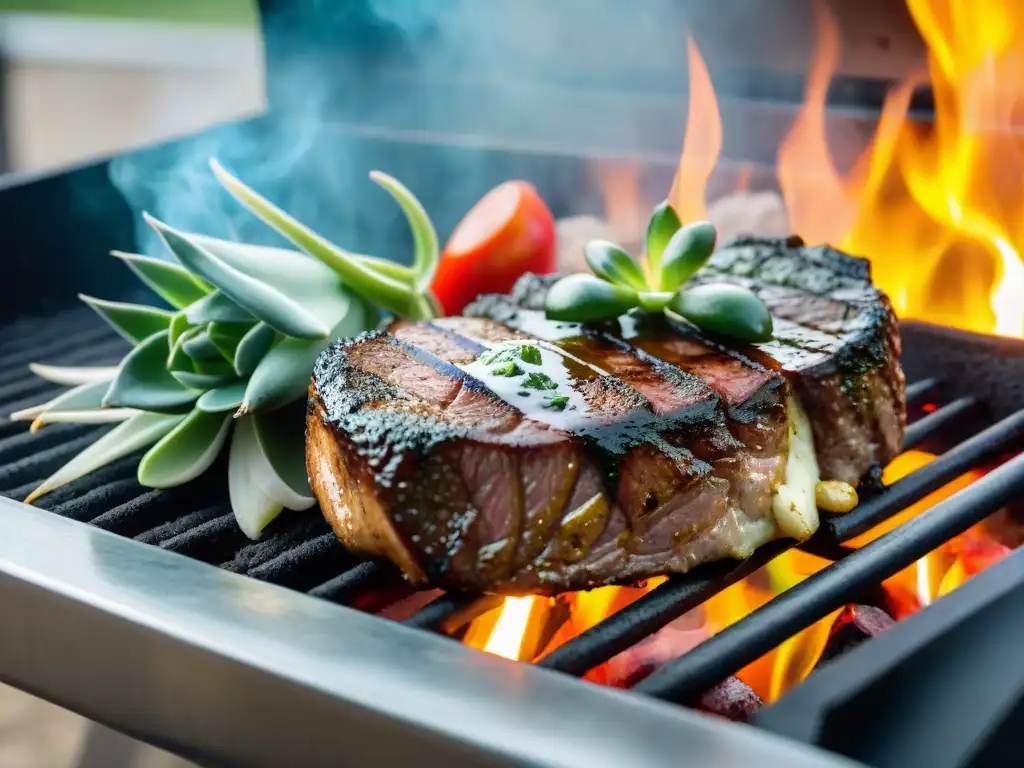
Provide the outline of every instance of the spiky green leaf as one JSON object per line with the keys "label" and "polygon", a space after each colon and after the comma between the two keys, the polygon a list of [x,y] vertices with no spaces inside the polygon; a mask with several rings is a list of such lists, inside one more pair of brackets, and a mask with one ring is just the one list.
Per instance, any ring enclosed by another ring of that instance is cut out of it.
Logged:
{"label": "spiky green leaf", "polygon": [[184,314],[190,323],[200,325],[212,322],[239,323],[251,324],[257,320],[248,312],[219,290],[215,290],[208,295],[184,309]]}
{"label": "spiky green leaf", "polygon": [[171,374],[173,378],[186,387],[197,392],[202,392],[224,386],[232,382],[237,378],[232,370],[228,373],[221,374],[192,371],[182,371],[172,370]]}
{"label": "spiky green leaf", "polygon": [[247,385],[247,381],[239,381],[228,385],[207,391],[197,400],[196,408],[211,413],[217,413],[237,410],[242,404]]}
{"label": "spiky green leaf", "polygon": [[373,181],[389,192],[403,210],[413,236],[414,248],[413,270],[416,275],[415,289],[420,293],[428,290],[435,276],[440,254],[437,235],[434,226],[422,205],[413,193],[396,179],[380,171],[372,171],[369,176]]}
{"label": "spiky green leaf", "polygon": [[56,423],[101,424],[122,422],[142,412],[136,409],[126,408],[95,408],[91,409],[66,410],[49,409],[40,414],[32,423],[30,431],[34,432],[47,424]]}
{"label": "spiky green leaf", "polygon": [[170,371],[185,371],[190,372],[196,370],[194,362],[188,355],[185,350],[185,344],[201,332],[202,328],[193,326],[188,328],[185,332],[181,334],[170,348],[167,360],[165,366]]}
{"label": "spiky green leaf", "polygon": [[108,432],[49,477],[28,496],[25,503],[30,503],[41,496],[159,440],[170,431],[183,419],[184,415],[169,415],[153,413],[140,413]]}
{"label": "spiky green leaf", "polygon": [[171,319],[170,324],[168,329],[169,333],[168,340],[169,346],[174,349],[180,337],[192,326],[189,321],[185,310],[179,310]]}
{"label": "spiky green leaf", "polygon": [[210,336],[207,329],[201,329],[199,332],[184,342],[183,347],[185,352],[194,362],[219,361],[223,362],[224,358],[219,349]]}
{"label": "spiky green leaf", "polygon": [[168,488],[180,485],[199,476],[211,466],[227,438],[231,423],[231,415],[221,413],[215,414],[193,410],[145,454],[138,467],[138,480],[141,485],[156,488]]}
{"label": "spiky green leaf", "polygon": [[333,326],[345,312],[352,293],[337,274],[324,264],[302,253],[292,250],[233,242],[205,236],[193,236],[194,240],[227,265],[256,280],[272,286],[293,301],[302,306],[312,315],[329,327]]}
{"label": "spiky green leaf", "polygon": [[274,341],[276,334],[274,330],[265,324],[260,323],[252,327],[246,335],[241,339],[236,348],[233,361],[234,369],[238,376],[249,376],[254,372],[260,360],[266,355]]}
{"label": "spiky green leaf", "polygon": [[262,473],[261,488],[265,493],[279,501],[287,508],[297,510],[309,508],[314,504],[314,498],[307,477],[305,458],[305,432],[304,428],[306,404],[302,399],[273,412],[254,415],[252,419],[260,450],[267,463],[268,472]]}
{"label": "spiky green leaf", "polygon": [[305,309],[301,304],[291,299],[269,284],[253,278],[226,263],[214,255],[194,238],[167,225],[147,215],[146,220],[186,267],[202,276],[232,300],[256,317],[282,333],[298,339],[323,339],[329,335],[330,328]]}
{"label": "spiky green leaf", "polygon": [[412,313],[420,310],[417,294],[407,284],[382,274],[365,263],[359,258],[333,244],[298,221],[231,175],[215,161],[211,161],[211,167],[222,185],[245,206],[301,249],[327,265],[353,290],[388,310],[407,317],[415,317]]}
{"label": "spiky green leaf", "polygon": [[174,308],[180,309],[200,299],[212,289],[209,285],[179,265],[164,260],[112,250],[111,254],[125,262],[138,278]]}
{"label": "spiky green leaf", "polygon": [[198,398],[198,393],[184,386],[172,377],[166,366],[170,350],[168,344],[168,332],[164,331],[148,338],[132,350],[123,360],[103,402],[105,407],[125,407],[158,412],[176,412],[185,410]]}
{"label": "spiky green leaf", "polygon": [[[286,338],[274,345],[261,360],[251,375],[243,403],[239,410],[239,415],[273,410],[303,396],[306,391],[313,366],[317,357],[329,344],[328,340],[308,341]],[[367,313],[361,300],[354,298],[345,317],[332,330],[332,337],[341,338],[353,336],[365,329]]]}
{"label": "spiky green leaf", "polygon": [[237,420],[231,440],[228,475],[230,503],[237,523],[246,536],[252,539],[258,538],[263,529],[283,510],[283,504],[263,491],[256,480],[265,469],[265,459],[261,453],[251,417],[244,417]]}
{"label": "spiky green leaf", "polygon": [[33,419],[49,409],[70,410],[79,410],[95,408],[99,408],[106,392],[109,388],[109,381],[98,381],[79,385],[44,403],[11,414],[9,418],[14,421]]}
{"label": "spiky green leaf", "polygon": [[206,327],[206,331],[213,343],[219,351],[222,358],[227,361],[233,361],[238,345],[242,339],[254,326],[250,324],[242,323],[211,322]]}
{"label": "spiky green leaf", "polygon": [[118,366],[92,366],[74,367],[58,366],[35,363],[29,363],[28,367],[36,375],[45,380],[61,385],[72,386],[100,381],[112,381],[118,372]]}
{"label": "spiky green leaf", "polygon": [[172,313],[158,308],[142,305],[104,300],[82,294],[78,297],[89,306],[124,338],[133,343],[137,343],[148,337],[169,327]]}

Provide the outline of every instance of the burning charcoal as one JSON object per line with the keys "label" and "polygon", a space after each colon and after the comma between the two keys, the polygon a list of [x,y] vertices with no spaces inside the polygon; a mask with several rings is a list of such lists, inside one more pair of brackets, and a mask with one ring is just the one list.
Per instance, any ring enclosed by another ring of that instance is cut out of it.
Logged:
{"label": "burning charcoal", "polygon": [[857,604],[845,608],[836,619],[830,632],[829,638],[816,667],[821,666],[835,658],[848,652],[864,641],[881,634],[893,626],[895,622],[885,611],[872,606]]}
{"label": "burning charcoal", "polygon": [[1002,545],[1014,550],[1024,544],[1024,504],[1015,501],[1013,504],[998,511],[985,521],[985,526],[989,534]]}
{"label": "burning charcoal", "polygon": [[722,717],[736,722],[749,722],[757,711],[763,706],[763,702],[753,690],[745,683],[736,677],[728,677],[705,693],[697,700],[695,708],[700,711]]}

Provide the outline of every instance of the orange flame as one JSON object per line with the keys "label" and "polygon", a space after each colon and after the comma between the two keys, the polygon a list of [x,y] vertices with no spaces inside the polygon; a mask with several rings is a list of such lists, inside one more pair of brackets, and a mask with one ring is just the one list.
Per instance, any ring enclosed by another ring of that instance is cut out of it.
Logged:
{"label": "orange flame", "polygon": [[805,104],[779,154],[778,177],[793,228],[809,242],[830,242],[872,260],[875,281],[888,293],[900,315],[1009,336],[1024,336],[1024,269],[1018,249],[1024,234],[1024,142],[1020,129],[1024,92],[1024,46],[1016,43],[1024,32],[1024,5],[966,0],[907,0],[910,12],[929,48],[929,75],[935,99],[935,122],[931,127],[914,123],[908,116],[911,94],[925,79],[916,72],[889,94],[872,144],[845,179],[836,171],[826,140],[823,99],[840,50],[835,22],[822,2],[815,3],[820,38],[809,78]]}
{"label": "orange flame", "polygon": [[[1024,3],[977,0],[906,0],[929,51],[928,71],[913,72],[888,94],[872,141],[846,174],[837,169],[827,141],[825,110],[828,88],[841,54],[838,26],[823,0],[815,0],[814,9],[818,37],[807,81],[804,105],[778,152],[777,173],[792,229],[811,242],[828,242],[872,260],[874,281],[889,295],[900,315],[974,330],[1024,336],[1024,269],[1019,252],[1024,230],[1024,42]],[[569,596],[570,613],[543,648],[527,642],[552,603],[529,597],[507,599],[501,608],[473,622],[464,640],[470,645],[513,659],[532,658],[556,648],[641,596],[660,579],[638,589],[609,587]],[[669,198],[682,220],[706,218],[706,186],[722,146],[721,120],[710,78],[696,45],[688,38],[690,90],[688,120],[681,156]],[[897,619],[941,597],[1009,552],[979,526],[957,537],[884,583]],[[829,563],[801,552],[790,550],[757,573],[714,596],[693,614],[705,634],[717,633]],[[764,700],[773,701],[810,673],[826,645],[837,612],[792,637],[738,673]],[[616,165],[603,170],[609,220],[633,227],[637,213],[637,167]],[[861,547],[973,482],[980,472],[966,474],[850,543]],[[935,99],[934,125],[913,122],[909,110],[915,90],[930,80]],[[883,480],[888,484],[935,459],[932,455],[910,450],[887,467]],[[616,683],[609,663],[587,673],[590,681]],[[745,189],[749,174],[736,185]]]}
{"label": "orange flame", "polygon": [[668,199],[682,221],[702,220],[707,218],[705,194],[708,180],[715,168],[722,147],[722,126],[716,98],[707,68],[695,43],[688,36],[689,98],[687,124],[681,157]]}

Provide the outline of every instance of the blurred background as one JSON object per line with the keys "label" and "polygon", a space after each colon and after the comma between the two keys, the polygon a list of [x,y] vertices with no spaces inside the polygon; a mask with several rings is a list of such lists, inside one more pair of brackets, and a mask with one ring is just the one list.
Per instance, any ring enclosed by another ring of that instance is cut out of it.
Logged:
{"label": "blurred background", "polygon": [[[0,0],[0,173],[36,174],[91,161],[119,152],[182,136],[220,123],[260,113],[265,103],[263,56],[256,5],[252,0]],[[190,764],[161,751],[122,738],[53,705],[0,684],[0,768],[109,768],[114,760],[124,768],[175,768]]]}
{"label": "blurred background", "polygon": [[0,113],[0,160],[2,172],[37,172],[99,158],[112,153],[184,135],[219,123],[259,113],[265,103],[263,62],[257,9],[251,0],[0,0]]}

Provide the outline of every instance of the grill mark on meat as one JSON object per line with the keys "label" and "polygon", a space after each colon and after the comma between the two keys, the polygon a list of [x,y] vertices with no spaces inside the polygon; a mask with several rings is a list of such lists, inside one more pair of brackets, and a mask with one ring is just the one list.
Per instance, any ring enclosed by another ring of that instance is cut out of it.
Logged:
{"label": "grill mark on meat", "polygon": [[[798,392],[814,422],[819,453],[838,474],[886,452],[884,432],[902,434],[902,377],[895,361],[899,341],[887,302],[862,277],[866,269],[858,261],[826,251],[810,256],[783,243],[747,240],[738,246],[753,253],[716,255],[705,279],[748,281],[776,313],[777,335],[772,344],[740,347],[657,315],[591,327],[547,321],[541,310],[549,278],[524,277],[508,297],[485,297],[467,311],[476,316],[391,325],[392,335],[377,333],[332,346],[318,361],[310,390],[308,467],[315,493],[339,537],[356,550],[392,557],[412,581],[454,589],[506,592],[558,592],[681,572],[709,560],[744,556],[779,533],[770,514],[773,491],[784,475],[787,432],[784,399],[787,386]],[[542,353],[542,369],[569,390],[577,411],[553,412],[539,407],[543,391],[525,397],[476,358],[489,347],[528,342]]]}

